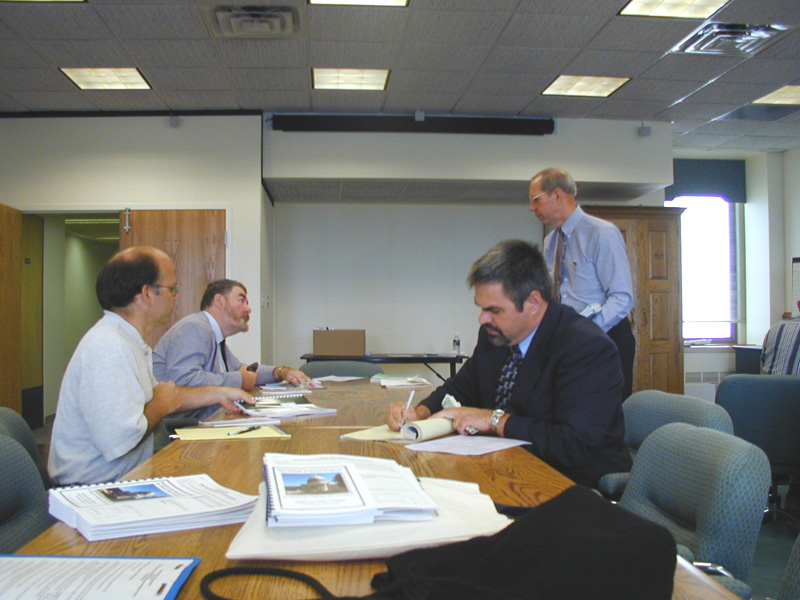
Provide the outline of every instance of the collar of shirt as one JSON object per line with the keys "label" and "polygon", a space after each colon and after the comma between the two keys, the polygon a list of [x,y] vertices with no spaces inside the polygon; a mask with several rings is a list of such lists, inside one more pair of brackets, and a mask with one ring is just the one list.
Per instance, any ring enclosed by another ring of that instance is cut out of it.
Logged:
{"label": "collar of shirt", "polygon": [[117,313],[104,309],[104,315],[118,323],[123,333],[129,337],[138,344],[142,344],[141,345],[146,354],[151,350],[149,346],[142,337],[138,329],[123,317]]}
{"label": "collar of shirt", "polygon": [[218,344],[225,340],[220,326],[214,317],[207,311],[203,311],[203,313],[207,318],[211,326],[214,333],[216,343]]}
{"label": "collar of shirt", "polygon": [[565,235],[565,236],[569,237],[575,229],[578,224],[583,217],[585,213],[580,206],[576,206],[576,208],[570,216],[561,227],[561,229]]}
{"label": "collar of shirt", "polygon": [[522,357],[524,358],[530,345],[535,334],[538,329],[538,325],[529,335],[518,344]]}

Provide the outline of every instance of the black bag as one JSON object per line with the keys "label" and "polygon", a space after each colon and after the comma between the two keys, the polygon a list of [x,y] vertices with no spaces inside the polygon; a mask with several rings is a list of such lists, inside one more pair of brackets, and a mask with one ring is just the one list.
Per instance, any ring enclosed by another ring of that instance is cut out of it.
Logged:
{"label": "black bag", "polygon": [[[375,593],[364,598],[403,600],[483,600],[501,599],[562,600],[566,598],[593,600],[671,600],[676,560],[675,541],[668,530],[604,499],[587,487],[575,486],[528,512],[497,534],[431,548],[412,550],[387,559],[388,572],[376,575],[371,582]],[[324,587],[310,583],[305,575],[288,571],[274,574],[294,573],[311,585],[325,598],[335,598]],[[211,600],[220,598],[209,591],[207,581],[215,578],[213,573],[206,576],[201,585],[204,595]]]}

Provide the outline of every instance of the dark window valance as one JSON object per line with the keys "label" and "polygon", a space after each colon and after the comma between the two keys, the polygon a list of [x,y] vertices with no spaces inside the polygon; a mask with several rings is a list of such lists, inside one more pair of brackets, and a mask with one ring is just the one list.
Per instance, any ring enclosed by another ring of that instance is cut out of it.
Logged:
{"label": "dark window valance", "polygon": [[745,162],[741,160],[713,160],[691,159],[675,159],[673,163],[674,167],[674,183],[665,189],[665,200],[671,200],[680,196],[694,195],[699,196],[719,196],[730,202],[742,203],[746,202],[745,181]]}

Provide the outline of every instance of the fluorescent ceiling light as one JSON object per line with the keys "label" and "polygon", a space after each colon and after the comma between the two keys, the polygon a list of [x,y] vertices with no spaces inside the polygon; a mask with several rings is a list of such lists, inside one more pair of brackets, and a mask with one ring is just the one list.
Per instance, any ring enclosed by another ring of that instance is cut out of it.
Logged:
{"label": "fluorescent ceiling light", "polygon": [[313,73],[313,89],[364,90],[384,90],[388,81],[389,69],[348,69],[314,68]]}
{"label": "fluorescent ceiling light", "polygon": [[800,85],[787,85],[754,101],[753,104],[771,104],[794,105],[800,105]]}
{"label": "fluorescent ceiling light", "polygon": [[708,18],[726,4],[729,0],[632,0],[621,10],[620,15],[702,19]]}
{"label": "fluorescent ceiling light", "polygon": [[628,81],[631,78],[613,77],[575,76],[561,75],[541,94],[546,95],[580,96],[591,97],[607,97]]}
{"label": "fluorescent ceiling light", "polygon": [[82,90],[110,90],[133,89],[138,90],[151,88],[136,68],[62,68],[61,71],[66,75]]}
{"label": "fluorescent ceiling light", "polygon": [[340,5],[374,6],[407,6],[409,0],[309,0],[309,4]]}

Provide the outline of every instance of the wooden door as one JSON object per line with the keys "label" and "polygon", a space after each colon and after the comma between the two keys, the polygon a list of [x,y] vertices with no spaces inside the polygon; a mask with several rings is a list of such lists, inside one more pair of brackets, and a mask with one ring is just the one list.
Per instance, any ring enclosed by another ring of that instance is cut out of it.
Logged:
{"label": "wooden door", "polygon": [[225,210],[130,210],[120,214],[120,249],[136,246],[153,246],[166,252],[175,263],[177,279],[180,287],[177,303],[170,325],[184,316],[198,311],[203,292],[210,281],[225,278]]}
{"label": "wooden door", "polygon": [[655,389],[673,393],[683,393],[684,380],[681,299],[680,209],[653,207],[622,207],[593,205],[584,207],[589,213],[616,223],[625,237],[633,282],[634,308],[631,314],[633,329],[637,342],[634,375],[633,390]]}
{"label": "wooden door", "polygon": [[22,212],[0,204],[0,330],[3,336],[2,350],[0,352],[0,406],[7,406],[21,413],[21,359],[22,353],[21,270],[21,248]]}

